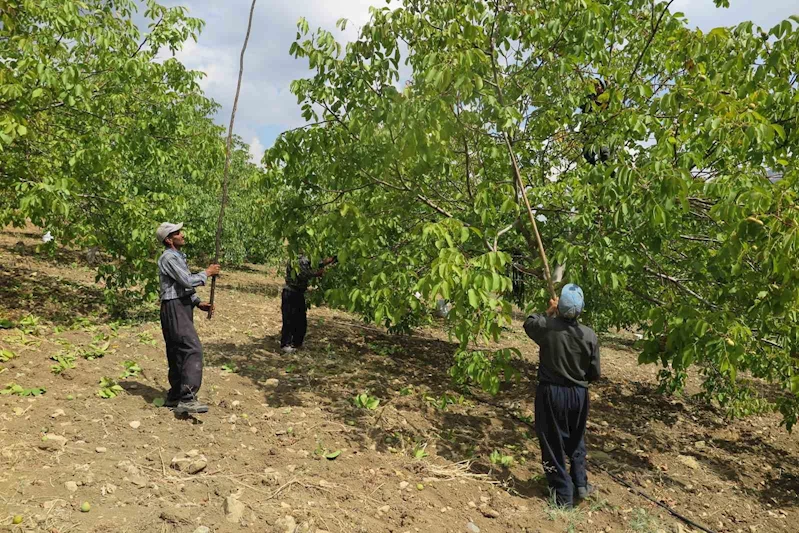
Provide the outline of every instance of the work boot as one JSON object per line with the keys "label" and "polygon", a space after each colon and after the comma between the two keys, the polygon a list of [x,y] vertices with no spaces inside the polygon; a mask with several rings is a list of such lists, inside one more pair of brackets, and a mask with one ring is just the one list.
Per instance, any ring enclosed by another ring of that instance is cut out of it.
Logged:
{"label": "work boot", "polygon": [[173,409],[177,407],[180,401],[179,399],[172,399],[166,398],[164,402],[163,406],[170,409]]}
{"label": "work boot", "polygon": [[198,414],[207,413],[209,409],[207,405],[200,402],[194,397],[192,400],[181,400],[174,409],[175,414],[177,415]]}
{"label": "work boot", "polygon": [[282,346],[281,351],[284,353],[288,354],[296,352],[296,349],[293,347],[288,345],[283,347]]}
{"label": "work boot", "polygon": [[585,486],[578,486],[576,495],[578,500],[582,500],[587,498],[595,492],[595,487],[589,483]]}

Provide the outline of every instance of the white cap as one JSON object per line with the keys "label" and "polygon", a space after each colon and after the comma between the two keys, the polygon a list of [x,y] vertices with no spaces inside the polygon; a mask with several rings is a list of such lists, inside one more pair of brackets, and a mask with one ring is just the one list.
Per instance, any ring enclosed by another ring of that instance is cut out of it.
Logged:
{"label": "white cap", "polygon": [[182,223],[175,223],[165,222],[160,225],[156,231],[156,235],[159,242],[163,243],[165,239],[172,233],[181,230],[184,224]]}

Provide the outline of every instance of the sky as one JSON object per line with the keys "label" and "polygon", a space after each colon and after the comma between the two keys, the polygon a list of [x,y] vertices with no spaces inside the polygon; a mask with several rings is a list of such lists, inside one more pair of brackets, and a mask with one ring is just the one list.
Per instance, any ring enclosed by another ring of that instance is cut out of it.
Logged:
{"label": "sky", "polygon": [[[327,29],[342,43],[356,39],[358,28],[369,20],[369,6],[386,6],[386,0],[257,0],[250,39],[245,57],[243,82],[233,131],[250,145],[250,152],[254,161],[260,161],[264,149],[270,147],[281,132],[304,124],[296,98],[289,92],[290,81],[311,75],[305,59],[296,60],[287,53],[296,33],[296,24],[300,17],[306,17],[311,29],[319,27]],[[189,68],[207,73],[201,84],[205,94],[223,106],[214,119],[227,129],[237,81],[240,50],[243,42],[251,0],[161,0],[164,5],[182,5],[188,8],[189,15],[205,20],[206,26],[197,43],[189,39],[182,51],[175,56]],[[712,0],[674,0],[671,11],[682,11],[687,17],[690,25],[706,30],[750,20],[767,29],[793,14],[799,14],[799,4],[794,0],[730,0],[730,9],[717,9]],[[344,32],[338,30],[334,24],[341,18],[349,19],[349,24]],[[398,6],[398,0],[391,0],[390,8]]]}

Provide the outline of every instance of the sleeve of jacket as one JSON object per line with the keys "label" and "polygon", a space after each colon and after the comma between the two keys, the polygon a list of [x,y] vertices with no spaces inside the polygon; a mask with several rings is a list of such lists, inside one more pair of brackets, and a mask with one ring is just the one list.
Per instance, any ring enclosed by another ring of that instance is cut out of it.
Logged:
{"label": "sleeve of jacket", "polygon": [[302,256],[299,261],[299,279],[304,282],[309,282],[312,278],[321,277],[323,273],[322,265],[321,262],[319,268],[315,269],[312,266],[310,259],[306,256]]}
{"label": "sleeve of jacket", "polygon": [[540,314],[534,314],[529,316],[524,323],[524,329],[526,333],[531,339],[540,344],[544,336],[547,329],[547,317]]}
{"label": "sleeve of jacket", "polygon": [[592,352],[591,353],[588,371],[586,373],[586,380],[589,382],[597,381],[601,376],[600,363],[600,352],[598,338],[595,336],[593,340]]}
{"label": "sleeve of jacket", "polygon": [[172,253],[162,262],[162,266],[164,273],[176,281],[178,285],[185,289],[190,289],[197,286],[204,285],[207,280],[207,274],[203,271],[192,275],[184,261]]}

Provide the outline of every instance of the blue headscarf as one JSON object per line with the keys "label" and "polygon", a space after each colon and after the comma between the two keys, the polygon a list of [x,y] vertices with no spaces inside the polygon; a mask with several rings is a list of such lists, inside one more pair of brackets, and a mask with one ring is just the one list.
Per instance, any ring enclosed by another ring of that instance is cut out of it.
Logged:
{"label": "blue headscarf", "polygon": [[580,315],[584,307],[584,296],[581,288],[575,284],[567,284],[562,289],[558,304],[558,311],[560,316],[567,318],[573,319]]}

